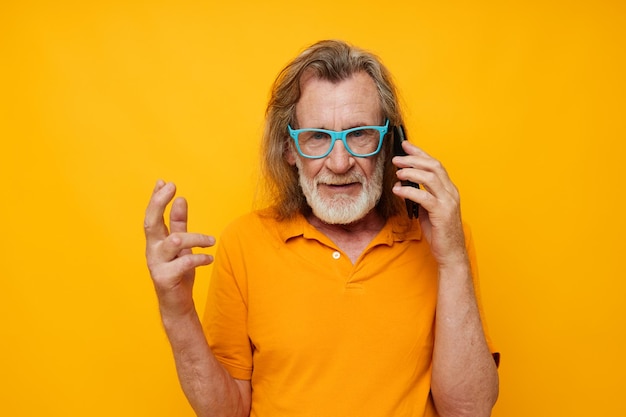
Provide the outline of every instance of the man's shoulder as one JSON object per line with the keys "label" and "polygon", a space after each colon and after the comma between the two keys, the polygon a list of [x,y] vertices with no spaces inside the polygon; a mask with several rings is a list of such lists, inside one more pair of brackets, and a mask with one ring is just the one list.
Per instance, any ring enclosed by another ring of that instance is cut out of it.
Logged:
{"label": "man's shoulder", "polygon": [[267,222],[270,218],[261,213],[261,212],[265,210],[254,210],[256,211],[251,211],[237,217],[230,221],[225,228],[223,234],[238,233],[249,231],[252,229],[254,229]]}
{"label": "man's shoulder", "polygon": [[287,227],[293,223],[294,219],[281,219],[275,210],[271,208],[265,208],[263,209],[255,210],[242,215],[231,221],[223,231],[222,236],[228,239],[237,236],[239,240],[254,238],[265,240],[270,237],[279,238]]}

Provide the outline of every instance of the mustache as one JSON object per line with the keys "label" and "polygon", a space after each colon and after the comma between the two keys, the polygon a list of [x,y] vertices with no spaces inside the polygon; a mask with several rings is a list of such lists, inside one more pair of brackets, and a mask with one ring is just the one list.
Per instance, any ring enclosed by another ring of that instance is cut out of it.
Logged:
{"label": "mustache", "polygon": [[361,174],[357,172],[354,172],[349,174],[340,176],[329,173],[322,173],[317,175],[314,180],[314,185],[324,184],[325,185],[343,185],[355,183],[362,183],[362,184],[366,182],[365,177]]}

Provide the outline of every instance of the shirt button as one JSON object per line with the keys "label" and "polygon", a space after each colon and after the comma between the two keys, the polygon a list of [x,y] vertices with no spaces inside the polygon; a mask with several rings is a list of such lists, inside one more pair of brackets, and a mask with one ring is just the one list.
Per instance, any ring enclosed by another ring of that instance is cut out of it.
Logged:
{"label": "shirt button", "polygon": [[336,251],[334,253],[333,251],[332,258],[336,260],[340,258],[341,256],[340,252]]}

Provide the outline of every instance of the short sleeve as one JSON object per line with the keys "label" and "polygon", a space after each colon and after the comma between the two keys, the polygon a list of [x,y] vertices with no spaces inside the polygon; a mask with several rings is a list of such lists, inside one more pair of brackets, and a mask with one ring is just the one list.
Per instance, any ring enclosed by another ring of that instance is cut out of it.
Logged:
{"label": "short sleeve", "polygon": [[221,364],[225,367],[233,378],[245,380],[250,380],[252,373],[252,350],[247,330],[247,282],[243,261],[236,234],[227,229],[220,239],[216,254],[211,277],[203,321],[203,327],[205,335],[213,353]]}

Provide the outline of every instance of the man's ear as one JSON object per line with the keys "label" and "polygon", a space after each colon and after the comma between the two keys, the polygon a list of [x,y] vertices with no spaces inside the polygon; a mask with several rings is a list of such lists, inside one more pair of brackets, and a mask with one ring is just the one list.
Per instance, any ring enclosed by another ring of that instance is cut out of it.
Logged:
{"label": "man's ear", "polygon": [[295,150],[292,142],[290,141],[286,141],[285,143],[284,152],[284,156],[286,161],[293,167],[296,163],[296,150]]}

